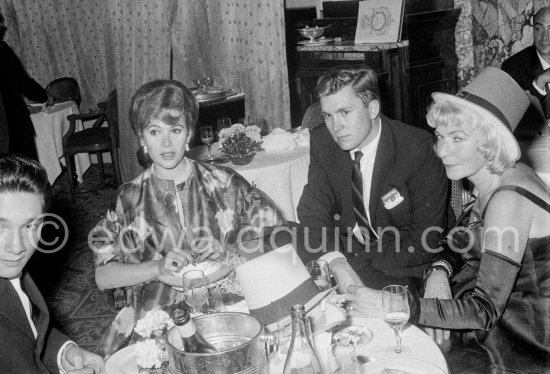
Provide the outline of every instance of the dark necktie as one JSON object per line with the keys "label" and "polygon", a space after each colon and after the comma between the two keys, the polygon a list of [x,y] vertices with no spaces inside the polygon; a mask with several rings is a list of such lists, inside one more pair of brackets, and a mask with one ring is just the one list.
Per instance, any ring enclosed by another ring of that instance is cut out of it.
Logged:
{"label": "dark necktie", "polygon": [[[363,155],[361,151],[355,151],[355,161],[352,173],[352,199],[355,217],[358,225],[361,230],[361,233],[366,243],[376,240],[377,236],[370,224],[368,217],[366,213],[363,195],[363,184],[362,173],[360,167],[360,162]],[[368,237],[364,230],[365,227],[368,231]]]}

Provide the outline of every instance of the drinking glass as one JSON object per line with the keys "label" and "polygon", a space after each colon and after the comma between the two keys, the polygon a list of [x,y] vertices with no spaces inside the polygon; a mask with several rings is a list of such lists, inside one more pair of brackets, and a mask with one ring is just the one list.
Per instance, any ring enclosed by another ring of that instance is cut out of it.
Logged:
{"label": "drinking glass", "polygon": [[392,352],[399,354],[403,353],[403,348],[401,344],[402,336],[402,328],[408,321],[410,314],[408,294],[408,291],[406,287],[399,285],[390,285],[383,288],[382,293],[382,304],[384,317],[384,321],[395,331],[396,345]]}
{"label": "drinking glass", "polygon": [[205,284],[200,284],[184,291],[184,297],[186,302],[191,309],[190,313],[195,314],[203,314],[203,308],[207,305],[208,299],[208,290]]}
{"label": "drinking glass", "polygon": [[226,128],[230,128],[232,124],[231,119],[232,118],[221,118],[217,119],[217,125],[218,131],[220,131]]}
{"label": "drinking glass", "polygon": [[329,267],[327,261],[321,260],[313,260],[306,263],[306,267],[311,277],[319,289],[319,290],[324,291],[331,288],[331,283],[330,272]]}
{"label": "drinking glass", "polygon": [[201,270],[192,270],[185,272],[183,275],[183,287],[184,291],[185,291],[199,285],[205,284],[207,283],[207,279],[206,279],[203,271]]}
{"label": "drinking glass", "polygon": [[354,374],[360,374],[359,366],[354,345],[350,344],[334,343],[328,347],[327,364],[329,373]]}
{"label": "drinking glass", "polygon": [[207,293],[207,299],[208,309],[203,311],[205,313],[210,313],[225,312],[225,307],[221,291],[219,284],[215,283],[211,283],[206,285]]}
{"label": "drinking glass", "polygon": [[200,127],[200,131],[201,141],[208,146],[208,153],[206,157],[206,159],[211,159],[212,157],[211,150],[211,146],[214,141],[214,136],[212,126],[208,126],[206,125]]}

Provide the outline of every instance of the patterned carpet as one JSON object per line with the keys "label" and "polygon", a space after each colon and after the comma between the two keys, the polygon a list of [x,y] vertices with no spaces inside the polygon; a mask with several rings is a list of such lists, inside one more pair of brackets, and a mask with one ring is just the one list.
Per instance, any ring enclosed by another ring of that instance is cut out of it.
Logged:
{"label": "patterned carpet", "polygon": [[[69,237],[65,246],[56,253],[44,253],[37,251],[29,263],[29,270],[48,303],[54,325],[85,349],[94,350],[103,332],[116,314],[113,304],[112,291],[100,291],[95,284],[92,252],[87,245],[87,235],[108,208],[116,190],[110,187],[93,192],[77,195],[74,204],[69,197],[67,176],[65,173],[53,184],[54,194],[50,211],[60,216],[68,224]],[[97,166],[93,165],[85,174],[83,188],[99,184],[99,176]]]}

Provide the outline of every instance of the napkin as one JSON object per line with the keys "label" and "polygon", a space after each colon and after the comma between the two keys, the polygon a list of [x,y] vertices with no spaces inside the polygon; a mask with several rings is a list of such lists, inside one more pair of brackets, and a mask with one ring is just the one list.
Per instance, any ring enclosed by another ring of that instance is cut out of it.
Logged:
{"label": "napkin", "polygon": [[294,138],[294,134],[291,133],[280,128],[275,128],[270,134],[263,137],[262,147],[267,153],[291,151],[296,148],[297,144]]}

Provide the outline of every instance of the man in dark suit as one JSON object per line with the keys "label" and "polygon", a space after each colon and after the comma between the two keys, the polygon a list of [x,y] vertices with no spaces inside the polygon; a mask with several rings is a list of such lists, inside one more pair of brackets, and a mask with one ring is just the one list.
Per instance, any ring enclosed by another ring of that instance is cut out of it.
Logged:
{"label": "man in dark suit", "polygon": [[[536,136],[548,131],[544,117],[549,117],[547,99],[550,80],[550,7],[547,6],[542,8],[534,15],[533,38],[533,44],[510,57],[502,63],[502,70],[506,72],[525,90],[529,92],[532,101],[539,101],[531,105],[527,111],[515,132],[516,135],[532,135]],[[539,115],[540,111],[544,112]]]}
{"label": "man in dark suit", "polygon": [[12,154],[20,154],[38,160],[35,142],[35,132],[30,115],[23,97],[33,102],[46,102],[48,98],[46,91],[33,79],[28,75],[20,60],[7,43],[3,41],[4,36],[7,29],[4,23],[4,18],[0,12],[0,95],[3,102],[2,106],[5,112],[5,116],[0,116],[7,121],[0,121],[0,134],[5,133],[7,128],[8,138],[3,138],[0,144],[4,149],[0,148],[0,152]]}
{"label": "man in dark suit", "polygon": [[103,373],[104,365],[101,357],[80,348],[60,332],[50,326],[49,313],[45,302],[38,289],[24,268],[34,251],[40,235],[40,228],[50,201],[50,187],[45,170],[37,162],[18,156],[0,156],[0,370],[1,374],[94,373]]}
{"label": "man in dark suit", "polygon": [[312,131],[308,180],[298,206],[298,216],[301,226],[307,227],[307,241],[298,243],[300,257],[305,261],[318,258],[317,248],[336,250],[323,255],[321,259],[326,259],[342,291],[350,284],[362,284],[379,289],[390,284],[404,284],[417,286],[425,269],[430,263],[442,232],[446,229],[449,213],[447,201],[448,185],[443,166],[433,151],[433,137],[426,131],[389,119],[382,115],[376,73],[369,68],[341,68],[326,72],[318,81],[316,89],[325,119],[325,125],[318,126]]}

